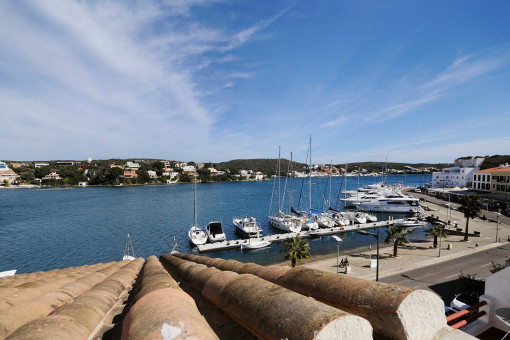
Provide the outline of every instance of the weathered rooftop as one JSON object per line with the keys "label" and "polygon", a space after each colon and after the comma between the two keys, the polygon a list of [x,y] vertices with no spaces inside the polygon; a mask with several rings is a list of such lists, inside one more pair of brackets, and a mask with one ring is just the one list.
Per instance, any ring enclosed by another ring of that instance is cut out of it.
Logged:
{"label": "weathered rooftop", "polygon": [[177,253],[162,255],[159,260],[155,257],[87,266],[19,275],[0,279],[0,339],[230,339],[369,339],[373,338],[400,339],[468,339],[473,337],[447,326],[442,300],[434,293],[344,276],[301,267],[267,266],[193,255]]}

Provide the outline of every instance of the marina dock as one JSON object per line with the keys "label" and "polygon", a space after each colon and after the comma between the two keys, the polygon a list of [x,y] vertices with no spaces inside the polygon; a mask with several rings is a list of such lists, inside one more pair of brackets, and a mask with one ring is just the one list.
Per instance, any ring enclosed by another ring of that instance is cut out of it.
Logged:
{"label": "marina dock", "polygon": [[[282,242],[287,239],[298,236],[302,238],[306,238],[319,237],[357,231],[362,230],[385,227],[389,226],[396,222],[404,221],[404,219],[392,219],[390,220],[361,224],[352,224],[344,226],[340,226],[331,228],[322,228],[312,231],[302,231],[298,233],[282,233],[265,236],[260,238],[260,240],[269,240],[273,243]],[[200,252],[208,252],[240,248],[242,243],[247,244],[250,239],[236,239],[234,240],[228,240],[220,242],[208,243],[196,246]]]}

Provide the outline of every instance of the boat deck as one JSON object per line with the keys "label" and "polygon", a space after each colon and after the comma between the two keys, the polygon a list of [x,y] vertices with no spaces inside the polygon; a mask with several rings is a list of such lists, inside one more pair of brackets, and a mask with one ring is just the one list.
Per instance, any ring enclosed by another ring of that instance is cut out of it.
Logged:
{"label": "boat deck", "polygon": [[[277,242],[282,242],[287,239],[298,236],[302,238],[318,237],[344,233],[349,232],[354,232],[360,230],[377,228],[389,226],[396,222],[401,222],[406,219],[393,219],[384,221],[361,224],[348,225],[341,227],[340,226],[331,228],[321,228],[310,232],[306,231],[302,231],[298,233],[282,233],[265,236],[260,238],[262,240],[270,240],[272,243]],[[208,252],[240,248],[242,243],[248,243],[249,239],[236,239],[234,240],[228,240],[220,242],[208,243],[196,246],[200,252]]]}

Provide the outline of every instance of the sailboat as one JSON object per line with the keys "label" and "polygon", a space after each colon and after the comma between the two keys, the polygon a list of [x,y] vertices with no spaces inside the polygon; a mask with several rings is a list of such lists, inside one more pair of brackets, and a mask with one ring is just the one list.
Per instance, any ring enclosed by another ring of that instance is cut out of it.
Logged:
{"label": "sailboat", "polygon": [[[279,146],[279,153],[277,167],[277,176],[273,185],[273,189],[269,211],[268,218],[271,225],[275,228],[286,232],[290,232],[299,233],[301,230],[300,220],[293,216],[288,215],[284,214],[282,210],[282,206],[280,188],[280,171],[281,173],[280,164],[281,152]],[[275,191],[276,183],[276,179],[278,182],[278,213],[275,215],[271,215],[271,211],[272,199]]]}
{"label": "sailboat", "polygon": [[188,232],[188,235],[191,242],[195,245],[201,245],[206,243],[207,241],[207,235],[203,229],[199,226],[197,219],[197,210],[196,197],[197,199],[196,190],[196,175],[194,178],[194,223],[190,228]]}
{"label": "sailboat", "polygon": [[127,239],[126,244],[124,250],[123,260],[128,260],[132,261],[135,260],[136,256],[134,252],[134,250],[132,246],[129,233],[127,235]]}
{"label": "sailboat", "polygon": [[308,234],[314,235],[318,233],[319,225],[318,221],[325,221],[325,218],[322,217],[320,211],[312,209],[312,169],[311,154],[312,136],[310,136],[308,152],[309,152],[309,179],[308,202],[308,211],[298,211],[291,207],[291,211],[296,214],[302,219],[302,223],[301,228],[308,231]]}

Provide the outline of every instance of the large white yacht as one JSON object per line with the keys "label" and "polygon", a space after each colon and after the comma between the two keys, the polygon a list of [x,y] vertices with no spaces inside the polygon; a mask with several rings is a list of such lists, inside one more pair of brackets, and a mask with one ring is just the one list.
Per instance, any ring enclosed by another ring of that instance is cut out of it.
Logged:
{"label": "large white yacht", "polygon": [[419,199],[415,197],[405,195],[400,192],[396,192],[391,194],[377,197],[375,197],[371,200],[360,202],[355,205],[356,208],[360,210],[375,212],[385,212],[408,213],[417,213],[423,210],[420,205]]}

